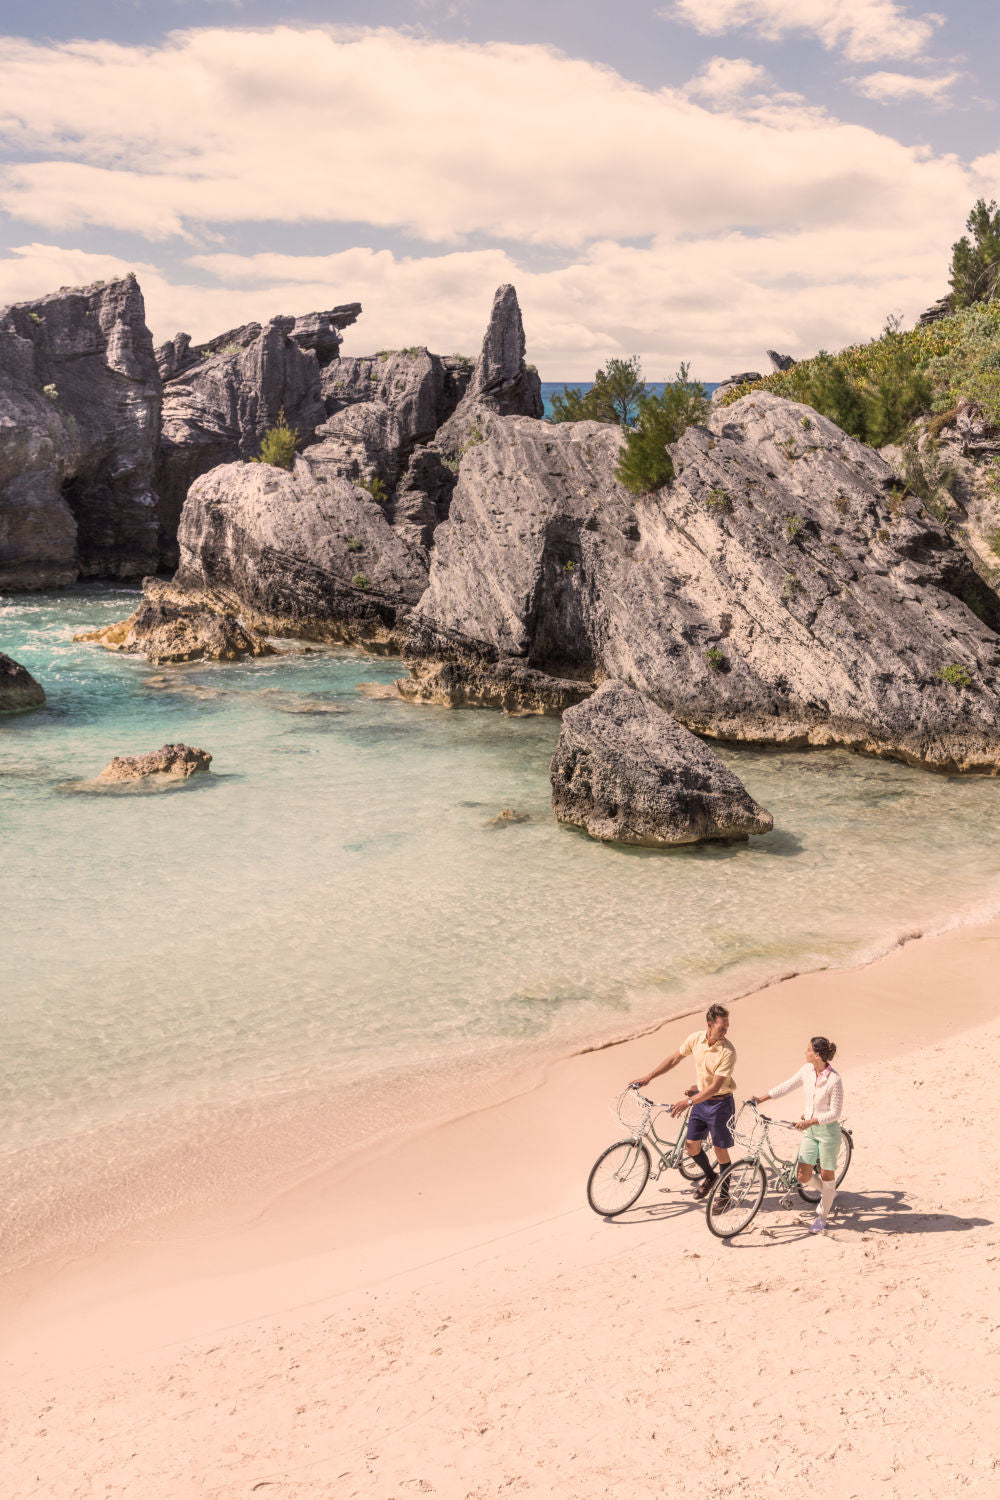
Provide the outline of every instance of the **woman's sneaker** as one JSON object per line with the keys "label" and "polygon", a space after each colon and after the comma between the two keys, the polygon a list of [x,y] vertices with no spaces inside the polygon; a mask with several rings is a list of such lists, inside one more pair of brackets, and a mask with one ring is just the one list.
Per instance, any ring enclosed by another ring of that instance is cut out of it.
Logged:
{"label": "woman's sneaker", "polygon": [[826,1221],[821,1217],[817,1216],[811,1226],[808,1232],[811,1234],[818,1234],[824,1232],[827,1227]]}

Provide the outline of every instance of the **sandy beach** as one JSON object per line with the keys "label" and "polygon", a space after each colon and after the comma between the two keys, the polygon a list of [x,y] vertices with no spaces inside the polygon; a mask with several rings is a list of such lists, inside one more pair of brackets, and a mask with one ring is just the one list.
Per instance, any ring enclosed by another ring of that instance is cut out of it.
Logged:
{"label": "sandy beach", "polygon": [[[495,1105],[306,1182],[245,1224],[199,1225],[52,1268],[8,1299],[4,1317],[2,1491],[12,1499],[221,1500],[246,1495],[339,1497],[658,1496],[691,1483],[721,1496],[802,1493],[816,1483],[827,1496],[993,1496],[1000,1482],[994,1435],[1000,1412],[1000,1194],[977,1146],[994,1121],[1000,923],[915,940],[861,970],[800,976],[733,1004],[740,1098],[791,1072],[812,1030],[837,1039],[857,1151],[828,1234],[810,1239],[807,1219],[768,1198],[750,1231],[728,1244],[713,1238],[678,1173],[650,1183],[637,1205],[613,1224],[595,1217],[584,1201],[585,1177],[598,1150],[620,1134],[606,1104],[623,1082],[661,1059],[692,1026],[682,1019],[638,1039],[566,1059]],[[676,1073],[658,1098],[673,1098],[689,1080]]]}

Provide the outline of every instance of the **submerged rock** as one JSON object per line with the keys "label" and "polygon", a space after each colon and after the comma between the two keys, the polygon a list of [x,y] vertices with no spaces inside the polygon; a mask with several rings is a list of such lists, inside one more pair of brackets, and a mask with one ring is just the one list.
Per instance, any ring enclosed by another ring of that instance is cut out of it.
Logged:
{"label": "submerged rock", "polygon": [[12,592],[69,585],[81,577],[137,577],[154,569],[158,561],[158,511],[152,480],[160,426],[161,391],[142,295],[133,276],[62,291],[0,311],[0,590]]}
{"label": "submerged rock", "polygon": [[230,614],[216,612],[196,602],[172,597],[170,586],[147,579],[147,598],[129,618],[92,632],[82,632],[73,638],[80,641],[93,641],[126,654],[145,654],[151,665],[157,666],[201,660],[214,661],[238,661],[251,658],[278,654],[262,634],[246,627]]}
{"label": "submerged rock", "polygon": [[140,780],[151,777],[176,780],[181,780],[209,771],[212,755],[203,750],[178,743],[163,745],[159,750],[145,754],[114,757],[96,779],[95,785],[105,785]]}
{"label": "submerged rock", "polygon": [[503,827],[530,821],[530,814],[520,812],[508,807],[502,809],[495,817],[490,820],[490,827]]}
{"label": "submerged rock", "polygon": [[772,830],[773,817],[753,800],[737,777],[712,750],[644,696],[620,682],[607,681],[586,701],[564,714],[560,737],[551,764],[552,802],[557,820],[582,828],[599,840],[663,848],[712,840],[733,841]]}
{"label": "submerged rock", "polygon": [[713,410],[706,427],[691,427],[671,449],[676,478],[655,493],[633,496],[615,480],[621,432],[596,422],[555,424],[492,416],[462,461],[447,520],[437,528],[428,588],[411,618],[406,657],[419,685],[454,675],[458,683],[525,669],[579,682],[582,693],[600,677],[619,679],[644,693],[690,730],[712,737],[763,743],[839,745],[944,770],[1000,772],[1000,600],[978,578],[960,545],[912,496],[904,495],[889,464],[812,409],[757,391],[727,408]]}
{"label": "submerged rock", "polygon": [[0,712],[29,709],[43,705],[45,701],[45,694],[42,687],[25,667],[0,651]]}

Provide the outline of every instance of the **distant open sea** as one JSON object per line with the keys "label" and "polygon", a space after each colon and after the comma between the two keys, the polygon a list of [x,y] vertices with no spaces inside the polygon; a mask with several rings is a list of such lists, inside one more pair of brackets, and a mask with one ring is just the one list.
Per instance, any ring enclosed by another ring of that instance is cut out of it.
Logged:
{"label": "distant open sea", "polygon": [[[552,416],[551,399],[554,394],[561,394],[567,385],[585,392],[593,388],[594,382],[590,381],[542,381],[541,386],[546,416]],[[647,389],[660,395],[666,388],[668,382],[647,382]],[[716,389],[721,382],[707,382],[702,382],[709,395]]]}

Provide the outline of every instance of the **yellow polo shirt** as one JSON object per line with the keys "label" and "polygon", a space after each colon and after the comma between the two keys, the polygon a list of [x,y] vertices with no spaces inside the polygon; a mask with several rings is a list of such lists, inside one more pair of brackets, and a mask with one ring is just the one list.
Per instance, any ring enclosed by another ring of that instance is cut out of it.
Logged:
{"label": "yellow polo shirt", "polygon": [[735,1091],[735,1080],[733,1076],[736,1062],[736,1051],[726,1037],[711,1045],[707,1041],[707,1029],[689,1034],[679,1049],[681,1056],[690,1055],[694,1058],[699,1091],[704,1091],[720,1074],[725,1079],[715,1097],[723,1097]]}

